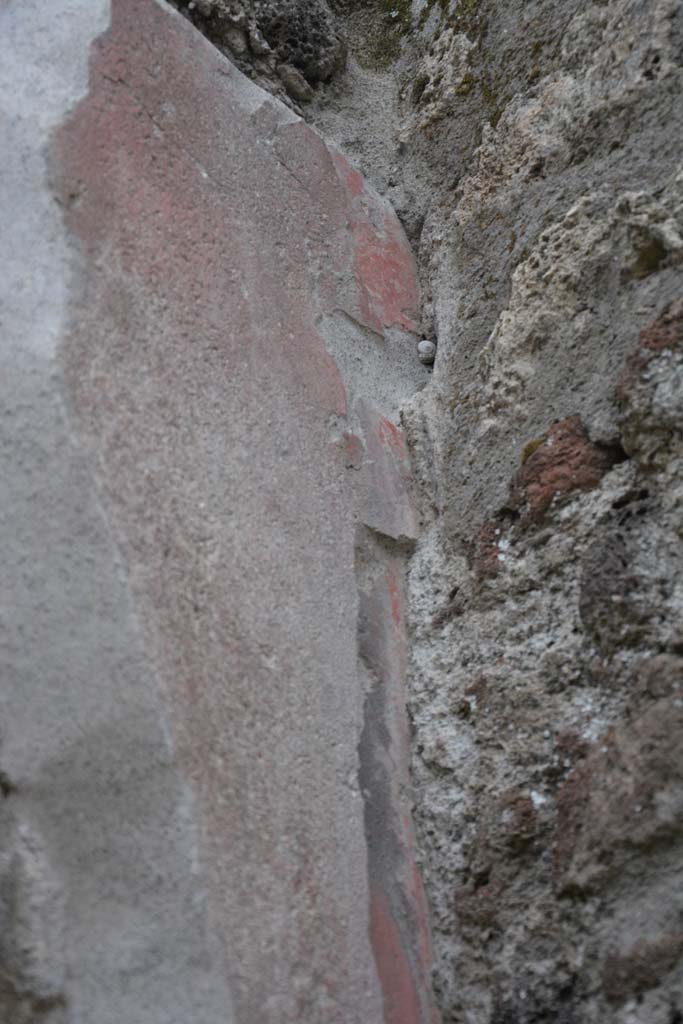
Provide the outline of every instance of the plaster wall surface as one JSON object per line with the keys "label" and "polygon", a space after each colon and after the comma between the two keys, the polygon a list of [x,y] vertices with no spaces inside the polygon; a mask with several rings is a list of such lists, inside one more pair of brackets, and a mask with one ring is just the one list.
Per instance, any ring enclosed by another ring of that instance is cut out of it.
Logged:
{"label": "plaster wall surface", "polygon": [[0,765],[2,769],[0,1019],[12,1024],[78,1021],[231,1021],[230,997],[206,924],[205,895],[198,868],[198,842],[192,796],[174,761],[167,719],[143,645],[139,617],[131,601],[124,565],[73,418],[60,358],[73,276],[73,251],[63,226],[61,209],[47,183],[50,136],[87,90],[89,45],[108,27],[109,4],[65,2],[47,12],[43,3],[4,4],[0,12],[2,153],[0,329],[2,337],[2,472],[3,591],[0,651],[2,662]]}
{"label": "plaster wall surface", "polygon": [[428,927],[412,849],[404,693],[407,662],[403,565],[417,527],[398,406],[426,377],[415,355],[420,296],[412,254],[395,214],[345,158],[288,109],[245,78],[182,17],[155,0],[86,4],[3,5],[4,199],[3,386],[6,390],[2,516],[9,539],[2,646],[6,675],[1,761],[4,800],[2,989],[12,1023],[227,1021],[414,1024],[431,1019]]}

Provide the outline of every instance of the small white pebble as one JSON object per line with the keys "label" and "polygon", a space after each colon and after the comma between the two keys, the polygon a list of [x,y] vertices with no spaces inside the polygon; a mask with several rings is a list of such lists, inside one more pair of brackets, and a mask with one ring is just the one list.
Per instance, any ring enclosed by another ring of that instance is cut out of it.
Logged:
{"label": "small white pebble", "polygon": [[417,346],[418,356],[421,362],[430,366],[434,361],[436,353],[436,345],[431,341],[427,339],[422,339]]}

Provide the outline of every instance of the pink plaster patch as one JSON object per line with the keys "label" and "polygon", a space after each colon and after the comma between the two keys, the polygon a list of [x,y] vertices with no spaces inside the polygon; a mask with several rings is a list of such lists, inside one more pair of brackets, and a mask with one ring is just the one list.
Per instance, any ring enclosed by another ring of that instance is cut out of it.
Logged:
{"label": "pink plaster patch", "polygon": [[418,332],[419,291],[413,255],[399,222],[390,206],[369,189],[363,177],[339,151],[330,146],[331,156],[340,179],[348,194],[350,202],[350,226],[354,247],[354,271],[360,294],[360,312],[367,325],[381,333],[384,327],[397,326],[414,333]]}
{"label": "pink plaster patch", "polygon": [[[79,240],[90,268],[81,300],[93,327],[72,341],[72,389],[80,395],[80,414],[91,424],[114,479],[123,451],[130,459],[131,492],[114,487],[133,560],[159,548],[145,518],[138,522],[138,490],[155,511],[139,452],[160,465],[184,502],[205,423],[234,469],[236,508],[249,510],[247,493],[259,498],[243,521],[249,531],[265,509],[264,538],[292,495],[303,495],[284,521],[308,558],[311,542],[304,524],[328,472],[324,460],[311,466],[299,452],[331,447],[329,423],[346,411],[342,379],[317,330],[317,314],[342,309],[382,334],[386,326],[417,330],[419,295],[413,256],[395,214],[345,158],[300,122],[273,129],[279,116],[266,99],[255,111],[242,96],[251,86],[203,40],[196,42],[186,22],[151,0],[114,0],[112,30],[93,53],[90,94],[59,141],[67,222]],[[411,816],[401,801],[408,770],[403,561],[393,559],[370,602],[372,625],[367,642],[387,694],[386,725],[392,735],[388,816],[399,840],[394,845],[382,831],[372,842],[388,841],[373,868],[384,879],[372,894],[371,937],[385,999],[385,1024],[425,1024],[429,1002],[428,929],[421,889],[415,885]],[[216,634],[178,634],[175,606],[165,607],[169,569],[162,567],[144,596],[151,620],[166,631],[170,702],[189,777],[197,781],[205,830],[218,850],[235,825],[219,798],[240,774],[239,750],[225,747],[225,758],[206,761],[206,735],[222,750],[226,734],[225,663],[237,655]],[[359,403],[360,438],[349,432],[331,442],[336,465],[356,470],[364,523],[391,538],[416,537],[417,521],[410,497],[410,466],[401,430],[369,403]],[[273,862],[273,893],[290,905],[297,909],[296,956],[282,943],[282,963],[315,959],[328,940],[336,955],[325,958],[327,992],[345,984],[339,963],[353,961],[323,869],[327,862],[304,851],[294,877],[288,875],[269,827],[253,829],[254,857]],[[239,901],[241,866],[219,859],[214,866],[216,915],[242,957],[228,963],[230,974],[262,978],[263,986],[244,985],[237,993],[239,1016],[262,1020],[261,995],[277,988],[270,964],[240,922],[256,927]],[[271,613],[273,558],[262,590],[258,571],[243,571],[238,588],[214,579],[226,623],[236,621],[242,585]],[[126,360],[125,390],[81,388],[106,357],[110,383]],[[255,779],[272,778],[268,745],[248,765]],[[282,421],[293,438],[284,463],[272,456]],[[226,473],[212,470],[201,482],[210,494],[224,495]],[[241,544],[245,565],[263,571],[260,544]],[[235,793],[235,819],[250,822],[255,803]],[[300,831],[306,838],[311,820],[310,800],[304,804]],[[201,673],[184,670],[196,652]],[[250,454],[239,467],[233,453],[243,449]],[[234,671],[235,680],[250,679],[249,672]],[[82,201],[70,204],[67,198],[82,191]],[[308,610],[308,593],[295,595]]]}
{"label": "pink plaster patch", "polygon": [[371,894],[370,912],[370,936],[384,998],[384,1024],[419,1024],[423,1021],[410,963],[406,956],[402,947],[400,932],[394,920],[386,895],[380,891],[376,891]]}
{"label": "pink plaster patch", "polygon": [[378,434],[381,441],[388,446],[397,457],[402,460],[407,459],[407,451],[402,431],[393,423],[385,417],[380,417],[378,424]]}
{"label": "pink plaster patch", "polygon": [[365,189],[365,183],[363,177],[359,171],[352,167],[343,155],[336,149],[330,147],[331,154],[341,180],[352,197],[358,197],[362,195]]}
{"label": "pink plaster patch", "polygon": [[367,483],[364,516],[368,525],[394,538],[417,536],[418,526],[411,494],[411,466],[402,431],[388,419],[380,414],[369,402],[359,401],[356,407],[361,421],[366,449],[366,465]]}
{"label": "pink plaster patch", "polygon": [[402,603],[395,571],[390,568],[387,574],[387,584],[390,600],[392,620],[397,627],[402,628],[403,624],[402,609]]}

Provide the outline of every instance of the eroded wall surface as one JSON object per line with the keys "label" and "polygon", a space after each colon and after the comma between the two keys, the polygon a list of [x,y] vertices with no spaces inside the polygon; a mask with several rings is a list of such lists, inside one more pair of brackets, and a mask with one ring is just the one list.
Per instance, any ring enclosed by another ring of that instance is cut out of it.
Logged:
{"label": "eroded wall surface", "polygon": [[437,994],[446,1021],[505,1024],[551,1021],[578,1024],[674,1024],[683,1014],[681,979],[683,749],[681,745],[682,651],[681,311],[683,242],[683,23],[680,3],[482,3],[417,4],[402,109],[406,160],[425,161],[446,184],[427,205],[419,243],[427,306],[440,342],[432,387],[419,395],[406,419],[416,467],[425,487],[424,516],[431,521],[409,570],[414,644],[411,686],[418,827],[435,933]]}
{"label": "eroded wall surface", "polygon": [[426,377],[415,355],[419,292],[412,254],[392,209],[345,159],[293,113],[249,81],[176,12],[155,0],[6,4],[0,14],[3,45],[3,268],[3,521],[7,545],[2,630],[3,678],[0,1005],[11,1022],[315,1022],[411,1024],[431,1020],[428,929],[414,858],[408,780],[404,566],[417,527],[398,407]]}

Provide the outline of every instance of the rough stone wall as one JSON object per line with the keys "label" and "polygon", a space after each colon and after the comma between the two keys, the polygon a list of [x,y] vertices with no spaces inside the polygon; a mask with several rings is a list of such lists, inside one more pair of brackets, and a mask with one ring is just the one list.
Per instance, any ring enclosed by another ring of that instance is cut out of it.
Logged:
{"label": "rough stone wall", "polygon": [[423,491],[426,529],[410,569],[413,639],[411,690],[418,831],[434,929],[437,995],[446,1022],[526,1024],[543,1021],[674,1024],[682,1015],[683,851],[682,639],[681,314],[683,243],[683,9],[675,3],[497,4],[482,2],[422,6],[422,26],[406,44],[402,135],[408,156],[430,164],[445,182],[427,206],[419,247],[426,292],[425,318],[440,340],[433,382],[403,413]]}
{"label": "rough stone wall", "polygon": [[293,106],[310,101],[314,95],[314,87],[328,80],[345,65],[346,45],[336,26],[332,13],[323,0],[310,0],[306,4],[296,0],[170,0],[181,12],[249,77],[259,82]]}

